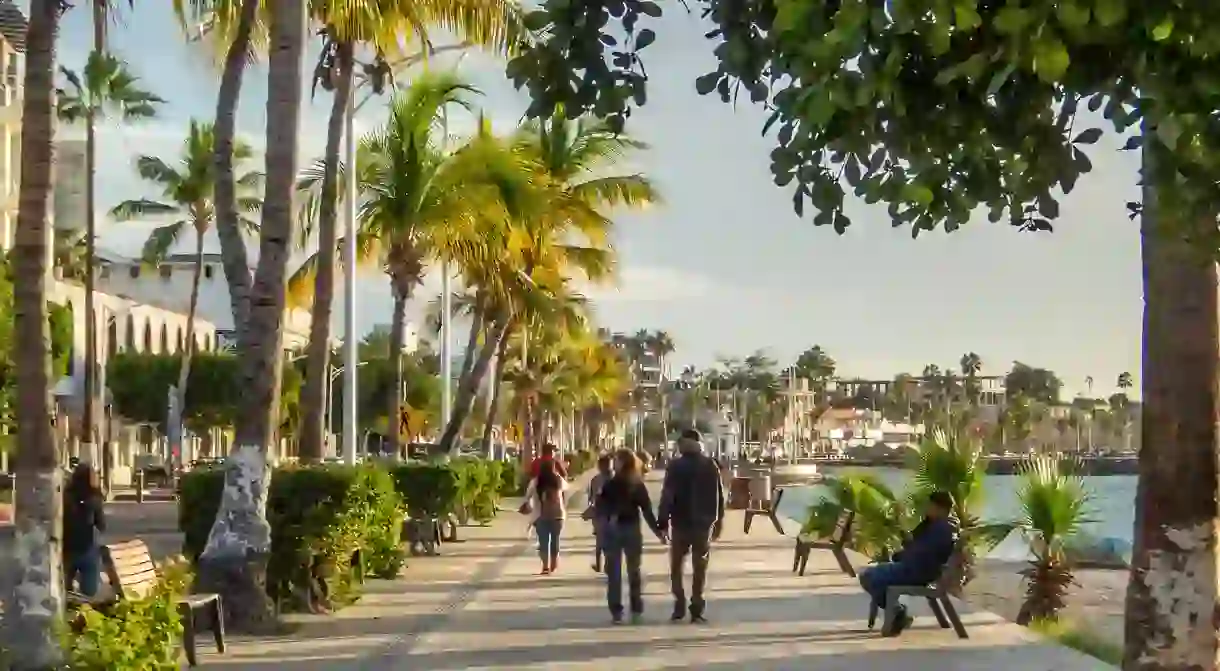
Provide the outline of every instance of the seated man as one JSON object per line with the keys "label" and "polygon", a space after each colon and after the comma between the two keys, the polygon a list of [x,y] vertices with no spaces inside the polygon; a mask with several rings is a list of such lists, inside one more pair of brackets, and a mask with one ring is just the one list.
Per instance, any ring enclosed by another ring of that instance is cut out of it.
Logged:
{"label": "seated man", "polygon": [[[925,586],[937,580],[953,552],[957,538],[956,530],[950,517],[953,504],[951,494],[939,491],[930,494],[924,518],[915,529],[901,551],[895,553],[892,561],[869,566],[859,573],[860,584],[880,609],[885,610],[887,590],[890,586]],[[912,620],[904,607],[900,605],[897,616],[889,635],[896,635],[909,626]]]}

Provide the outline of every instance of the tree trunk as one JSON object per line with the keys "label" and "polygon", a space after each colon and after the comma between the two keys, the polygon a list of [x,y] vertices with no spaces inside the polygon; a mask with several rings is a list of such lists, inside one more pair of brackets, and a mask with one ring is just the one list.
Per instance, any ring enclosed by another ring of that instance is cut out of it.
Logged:
{"label": "tree trunk", "polygon": [[10,668],[21,671],[56,668],[61,658],[58,628],[65,604],[61,558],[62,475],[51,422],[52,415],[47,293],[49,252],[47,235],[55,127],[54,102],[55,39],[60,16],[58,0],[32,0],[27,36],[21,138],[19,209],[13,254],[16,370],[17,388],[14,523],[11,540],[12,556],[5,570],[0,571],[6,615],[2,620]]}
{"label": "tree trunk", "polygon": [[479,386],[501,341],[506,337],[507,326],[498,326],[494,332],[494,337],[486,338],[474,363],[470,376],[462,381],[458,388],[450,419],[440,440],[440,447],[443,452],[450,453],[456,448],[457,440],[466,419],[471,412],[478,393]]}
{"label": "tree trunk", "polygon": [[[177,419],[180,423],[185,415],[185,403],[193,355],[196,345],[194,328],[197,310],[199,291],[203,268],[204,240],[204,229],[196,225],[196,252],[186,324],[185,350],[181,355],[180,368],[177,383],[177,409],[178,415]],[[182,436],[180,427],[176,435]]]}
{"label": "tree trunk", "polygon": [[242,0],[238,25],[227,51],[216,104],[214,130],[214,145],[216,172],[214,194],[216,213],[216,229],[221,251],[222,263],[229,291],[235,335],[239,351],[244,341],[245,327],[249,324],[251,277],[245,241],[239,223],[233,156],[236,128],[236,112],[240,96],[245,65],[249,57],[251,35],[261,0]]}
{"label": "tree trunk", "polygon": [[505,362],[508,340],[506,328],[504,337],[501,337],[497,347],[495,357],[496,367],[495,374],[490,396],[482,440],[482,448],[485,453],[490,453],[492,442],[492,432],[497,423],[502,399],[501,393],[504,380]]}
{"label": "tree trunk", "polygon": [[[476,300],[472,314],[472,323],[458,378],[459,381],[464,380],[469,376],[473,366],[479,344],[479,337],[482,333],[485,321],[484,308],[484,300],[480,295]],[[448,314],[441,319],[449,318]]]}
{"label": "tree trunk", "polygon": [[325,150],[318,234],[318,256],[304,386],[301,391],[302,421],[300,437],[300,458],[306,462],[320,461],[323,457],[324,439],[329,427],[324,426],[327,386],[330,379],[330,347],[331,316],[335,287],[335,272],[337,244],[336,220],[338,163],[348,99],[352,88],[352,47],[350,43],[340,43],[338,51],[339,74],[333,97]]}
{"label": "tree trunk", "polygon": [[[1140,469],[1136,500],[1133,559],[1126,598],[1124,668],[1128,671],[1182,671],[1217,668],[1220,653],[1216,632],[1220,550],[1217,546],[1217,460],[1218,356],[1217,267],[1208,253],[1182,242],[1188,223],[1172,220],[1170,209],[1160,207],[1156,187],[1164,182],[1159,173],[1160,146],[1145,133],[1143,208],[1141,231],[1144,290],[1143,411]],[[1214,230],[1215,217],[1208,217],[1199,228]]]}
{"label": "tree trunk", "polygon": [[250,319],[240,353],[243,385],[248,400],[237,417],[233,450],[226,463],[225,482],[217,517],[201,559],[199,581],[204,589],[223,594],[227,620],[238,630],[265,630],[272,622],[273,613],[265,589],[267,560],[270,553],[270,526],[266,517],[267,492],[270,481],[267,454],[279,423],[281,377],[284,360],[282,348],[287,264],[293,228],[293,196],[297,165],[297,143],[301,102],[302,60],[306,20],[304,4],[293,0],[269,0],[271,45],[268,77],[266,163],[267,178],[262,215],[259,262],[251,294]]}
{"label": "tree trunk", "polygon": [[402,388],[404,377],[402,358],[402,353],[405,328],[405,308],[409,297],[395,288],[390,335],[390,350],[389,355],[392,365],[391,387],[388,399],[386,430],[386,448],[392,456],[400,453],[400,410],[404,401]]}

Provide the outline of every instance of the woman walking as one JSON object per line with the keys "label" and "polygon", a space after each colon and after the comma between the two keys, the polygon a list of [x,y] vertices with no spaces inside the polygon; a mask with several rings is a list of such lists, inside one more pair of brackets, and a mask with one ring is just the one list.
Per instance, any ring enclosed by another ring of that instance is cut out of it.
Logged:
{"label": "woman walking", "polygon": [[560,539],[566,514],[566,480],[559,474],[554,461],[548,460],[541,463],[536,477],[530,481],[526,494],[536,516],[533,522],[538,541],[539,554],[542,564],[541,575],[547,575],[556,572],[560,547]]}
{"label": "woman walking", "polygon": [[89,464],[79,464],[74,468],[69,483],[65,489],[65,501],[63,527],[64,539],[65,580],[70,590],[75,582],[80,593],[93,598],[100,588],[102,565],[100,533],[105,530],[104,502],[96,472]]}
{"label": "woman walking", "polygon": [[647,489],[641,477],[639,460],[631,450],[616,451],[614,475],[603,485],[597,509],[598,514],[604,516],[601,522],[607,580],[607,602],[614,624],[620,624],[623,619],[622,584],[624,565],[626,569],[632,622],[638,622],[644,611],[641,570],[643,534],[640,527],[643,520],[664,544],[665,540],[660,532]]}

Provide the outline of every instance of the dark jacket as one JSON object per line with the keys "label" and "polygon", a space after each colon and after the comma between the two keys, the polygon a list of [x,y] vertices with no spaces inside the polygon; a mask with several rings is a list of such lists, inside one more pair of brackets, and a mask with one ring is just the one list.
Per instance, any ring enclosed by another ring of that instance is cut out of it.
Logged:
{"label": "dark jacket", "polygon": [[951,520],[942,518],[934,520],[926,518],[914,529],[911,537],[900,551],[894,555],[893,561],[903,567],[903,572],[912,582],[926,584],[937,580],[953,553],[957,539],[957,531]]}
{"label": "dark jacket", "polygon": [[669,463],[667,467],[659,507],[658,521],[662,529],[676,528],[698,531],[709,530],[724,519],[725,501],[722,481],[719,467],[713,459],[699,453],[684,453],[677,459]]}
{"label": "dark jacket", "polygon": [[100,494],[92,493],[81,495],[67,493],[65,498],[64,521],[64,552],[73,556],[83,554],[97,548],[100,543],[99,534],[105,530],[104,502]]}
{"label": "dark jacket", "polygon": [[652,503],[646,486],[641,480],[618,477],[612,477],[607,480],[601,489],[595,508],[598,518],[608,523],[615,524],[639,525],[642,519],[655,532],[659,529],[657,519],[653,512]]}

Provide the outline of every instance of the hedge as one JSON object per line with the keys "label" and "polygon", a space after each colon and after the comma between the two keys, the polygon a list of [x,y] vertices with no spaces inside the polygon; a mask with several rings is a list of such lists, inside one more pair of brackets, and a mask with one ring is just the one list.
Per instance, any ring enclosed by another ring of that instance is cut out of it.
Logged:
{"label": "hedge", "polygon": [[[391,476],[385,469],[372,466],[321,465],[277,468],[272,477],[266,513],[271,526],[272,551],[268,566],[268,594],[290,610],[307,608],[311,577],[326,583],[327,607],[337,607],[357,596],[359,585],[351,559],[359,549],[368,573],[378,576],[396,576],[403,556],[399,548],[402,502]],[[184,552],[195,563],[205,547],[223,490],[224,468],[191,471],[182,478],[179,501],[179,523],[184,535]]]}

